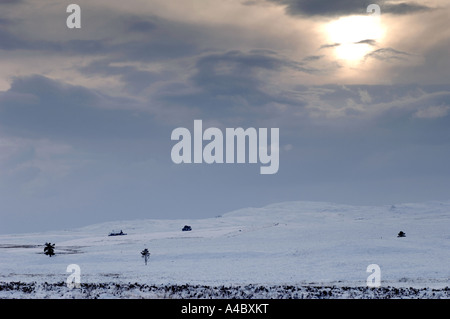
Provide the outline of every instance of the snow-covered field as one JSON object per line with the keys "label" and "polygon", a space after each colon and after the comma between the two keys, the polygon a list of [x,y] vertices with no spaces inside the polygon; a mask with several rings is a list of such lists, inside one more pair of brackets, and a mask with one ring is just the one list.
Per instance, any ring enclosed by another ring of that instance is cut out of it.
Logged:
{"label": "snow-covered field", "polygon": [[[425,298],[450,298],[450,291],[444,287],[450,287],[450,201],[371,207],[309,202],[289,202],[270,205],[262,208],[249,208],[231,212],[219,217],[197,220],[141,220],[108,222],[70,230],[0,236],[0,298],[90,298],[94,297],[115,298],[168,298],[282,298],[369,298],[398,297]],[[381,287],[375,290],[367,288],[367,267],[370,263],[379,265],[381,272]],[[81,288],[69,289],[65,284],[70,273],[66,271],[69,264],[79,264]],[[43,254],[43,245],[47,242],[55,243],[55,256],[49,257]],[[146,266],[140,252],[147,247],[151,254]],[[113,230],[123,230],[127,236],[107,236]],[[192,225],[192,231],[180,231],[184,225]],[[398,231],[404,231],[407,237],[397,238]]]}

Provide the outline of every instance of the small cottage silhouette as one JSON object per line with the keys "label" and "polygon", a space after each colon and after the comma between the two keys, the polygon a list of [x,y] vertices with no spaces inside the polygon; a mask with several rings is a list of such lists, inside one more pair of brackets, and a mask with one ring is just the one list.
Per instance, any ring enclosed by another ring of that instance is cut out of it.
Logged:
{"label": "small cottage silhouette", "polygon": [[128,235],[121,230],[119,231],[114,231],[114,230],[107,236],[115,236],[124,235]]}

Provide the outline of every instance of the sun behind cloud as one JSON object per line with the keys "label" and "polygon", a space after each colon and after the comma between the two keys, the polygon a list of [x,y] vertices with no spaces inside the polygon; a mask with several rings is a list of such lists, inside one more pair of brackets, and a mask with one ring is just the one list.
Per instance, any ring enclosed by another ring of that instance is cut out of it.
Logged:
{"label": "sun behind cloud", "polygon": [[380,18],[376,16],[348,16],[339,18],[328,23],[324,26],[324,32],[326,33],[329,43],[333,43],[336,57],[339,59],[346,60],[350,62],[356,62],[361,60],[371,50],[373,45],[381,41],[385,33],[385,29],[381,23]]}

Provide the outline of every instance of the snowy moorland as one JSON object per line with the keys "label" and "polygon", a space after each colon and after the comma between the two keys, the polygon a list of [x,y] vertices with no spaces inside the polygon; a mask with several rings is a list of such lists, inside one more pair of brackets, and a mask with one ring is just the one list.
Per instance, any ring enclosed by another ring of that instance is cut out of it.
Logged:
{"label": "snowy moorland", "polygon": [[[207,219],[114,221],[76,229],[0,236],[0,298],[246,298],[450,298],[450,242],[450,202],[434,202],[388,206],[354,206],[309,202],[286,202],[259,208],[248,208]],[[381,271],[381,286],[375,289],[367,287],[367,266],[376,263]],[[79,265],[81,287],[72,289],[65,286],[68,276],[67,267],[71,264]],[[43,249],[46,242],[55,243],[55,256],[47,257]],[[148,248],[150,256],[146,266],[141,255],[143,248]],[[112,230],[122,230],[127,235],[107,236]],[[192,226],[192,231],[181,231],[184,225]],[[396,237],[401,230],[406,233],[406,237]]]}

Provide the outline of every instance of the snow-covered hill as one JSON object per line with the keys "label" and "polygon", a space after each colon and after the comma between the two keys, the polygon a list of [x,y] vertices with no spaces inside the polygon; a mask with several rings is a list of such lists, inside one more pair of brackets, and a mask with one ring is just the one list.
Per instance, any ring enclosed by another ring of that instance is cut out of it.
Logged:
{"label": "snow-covered hill", "polygon": [[[117,221],[93,225],[72,230],[0,236],[0,282],[64,283],[70,274],[66,271],[68,264],[78,264],[81,270],[80,278],[82,284],[115,283],[138,283],[144,285],[208,285],[212,286],[275,285],[358,287],[365,286],[369,274],[366,270],[369,264],[378,264],[381,270],[381,287],[443,288],[450,285],[450,201],[390,206],[367,207],[308,202],[288,202],[271,205],[261,208],[249,208],[231,212],[219,217],[197,220],[147,220]],[[47,242],[56,243],[56,255],[51,258],[43,254],[43,245]],[[140,252],[147,247],[151,254],[146,266]],[[120,236],[107,236],[113,230],[122,230],[128,235]],[[184,225],[192,225],[192,231],[181,231]],[[398,231],[405,231],[406,237],[397,237]]]}

